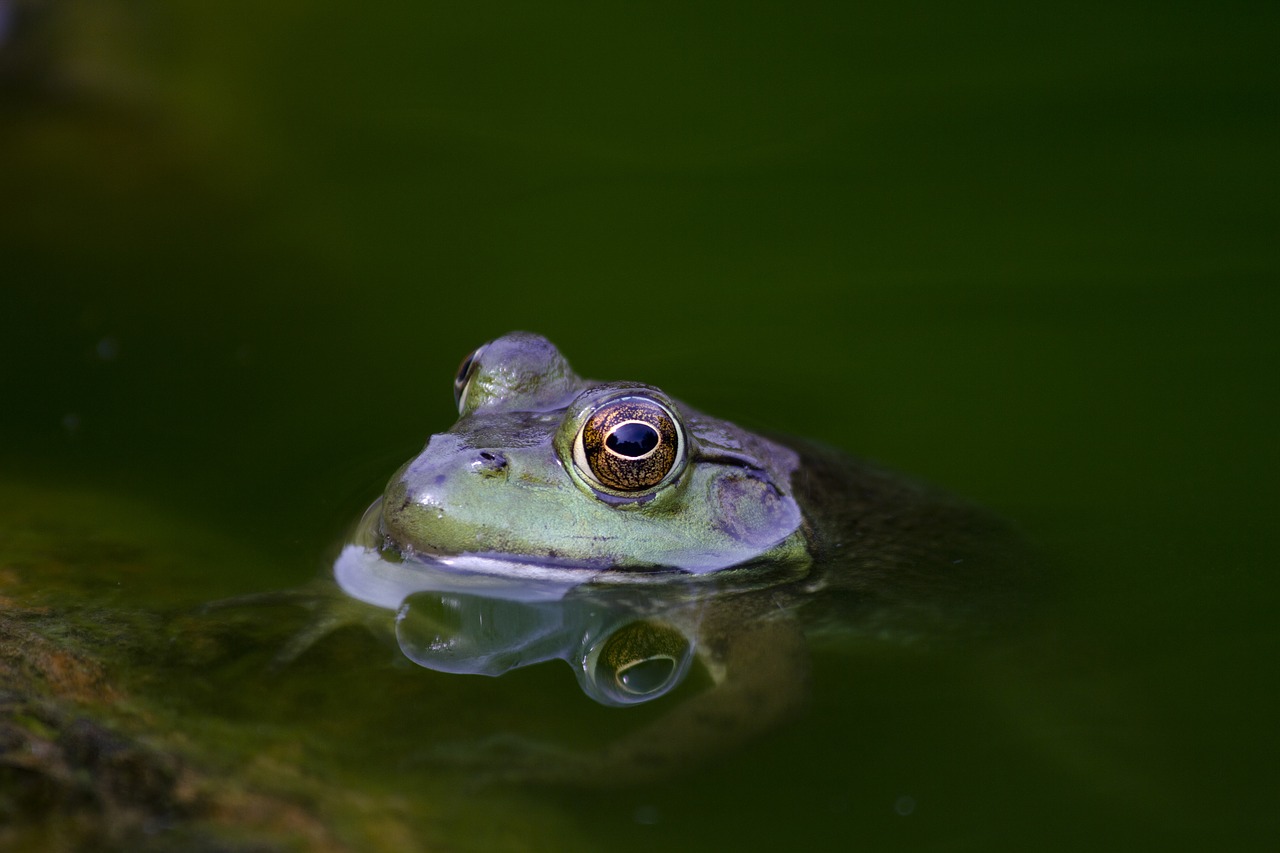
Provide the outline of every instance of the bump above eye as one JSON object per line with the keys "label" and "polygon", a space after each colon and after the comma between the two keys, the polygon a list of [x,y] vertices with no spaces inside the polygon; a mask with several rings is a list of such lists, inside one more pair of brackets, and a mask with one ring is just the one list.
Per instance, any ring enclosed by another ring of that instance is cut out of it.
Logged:
{"label": "bump above eye", "polygon": [[586,418],[575,440],[574,460],[581,474],[594,484],[616,492],[639,492],[654,488],[667,480],[684,456],[682,431],[672,412],[664,405],[651,398],[636,396],[618,398],[601,405]]}

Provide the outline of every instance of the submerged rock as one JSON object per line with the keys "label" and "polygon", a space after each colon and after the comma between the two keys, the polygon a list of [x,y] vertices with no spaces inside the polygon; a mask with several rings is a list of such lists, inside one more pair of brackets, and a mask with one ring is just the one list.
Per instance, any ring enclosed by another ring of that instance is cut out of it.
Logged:
{"label": "submerged rock", "polygon": [[[376,696],[389,690],[418,693],[421,681],[386,665],[392,655],[363,634],[322,642],[283,672],[272,669],[273,656],[305,623],[308,614],[295,607],[261,607],[209,614],[199,604],[226,590],[228,566],[253,571],[252,557],[216,537],[115,498],[0,485],[0,850],[325,851],[457,848],[460,827],[467,827],[468,846],[509,846],[531,828],[579,849],[573,829],[543,803],[511,793],[475,798],[447,774],[370,757],[370,734],[386,728],[370,718],[386,701],[352,702],[354,683]],[[392,730],[392,748],[403,754],[413,742]]]}

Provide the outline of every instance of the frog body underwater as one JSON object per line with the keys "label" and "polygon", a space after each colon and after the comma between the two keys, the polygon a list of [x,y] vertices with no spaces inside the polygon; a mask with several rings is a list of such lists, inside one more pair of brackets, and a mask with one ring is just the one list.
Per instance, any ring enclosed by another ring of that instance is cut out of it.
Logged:
{"label": "frog body underwater", "polygon": [[840,452],[807,443],[761,436],[701,413],[647,384],[584,381],[545,337],[516,331],[481,346],[462,363],[453,387],[461,418],[397,471],[334,566],[337,582],[351,597],[398,612],[397,629],[404,654],[430,669],[491,674],[557,656],[574,666],[585,691],[604,704],[623,705],[657,698],[675,688],[696,656],[715,685],[594,754],[561,755],[552,763],[536,750],[525,763],[503,756],[507,776],[583,783],[639,781],[717,751],[776,724],[803,705],[809,669],[806,637],[829,629],[879,636],[904,625],[907,633],[962,620],[972,604],[995,589],[991,546],[1007,541],[1000,524],[978,510]]}

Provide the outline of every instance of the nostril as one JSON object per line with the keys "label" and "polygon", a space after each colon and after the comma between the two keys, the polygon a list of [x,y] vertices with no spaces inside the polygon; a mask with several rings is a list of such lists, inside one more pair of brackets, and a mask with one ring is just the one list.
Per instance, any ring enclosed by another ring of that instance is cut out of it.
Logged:
{"label": "nostril", "polygon": [[501,472],[507,465],[507,461],[503,453],[485,450],[480,452],[477,459],[472,463],[472,467],[484,473],[491,474]]}

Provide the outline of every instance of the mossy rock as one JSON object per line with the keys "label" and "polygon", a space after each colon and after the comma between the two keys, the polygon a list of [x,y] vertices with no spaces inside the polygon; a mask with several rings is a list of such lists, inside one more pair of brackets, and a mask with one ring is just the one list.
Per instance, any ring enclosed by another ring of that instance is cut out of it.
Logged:
{"label": "mossy rock", "polygon": [[416,761],[414,732],[449,715],[450,696],[422,670],[394,663],[395,654],[359,628],[337,631],[282,668],[276,660],[279,650],[308,625],[309,612],[287,601],[210,610],[202,606],[210,597],[235,593],[226,580],[253,574],[255,556],[235,542],[114,495],[10,485],[0,486],[0,848],[7,850],[381,850],[527,848],[532,838],[553,839],[558,850],[585,846],[555,805],[516,791],[475,793],[463,778]]}

